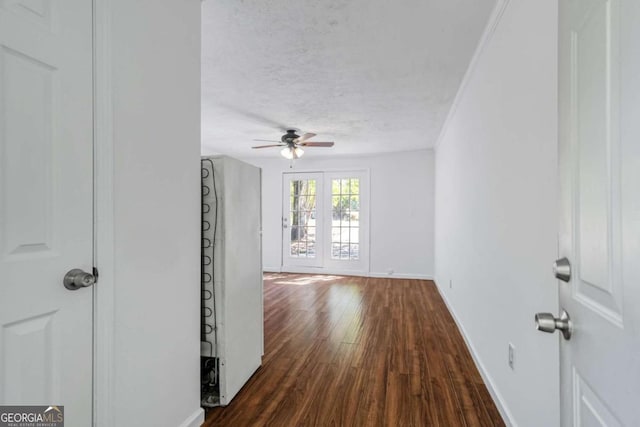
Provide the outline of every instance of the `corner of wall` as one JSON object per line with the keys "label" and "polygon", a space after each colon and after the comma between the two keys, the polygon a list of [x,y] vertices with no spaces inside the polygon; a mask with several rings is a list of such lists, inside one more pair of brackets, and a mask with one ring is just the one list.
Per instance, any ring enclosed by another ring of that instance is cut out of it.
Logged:
{"label": "corner of wall", "polygon": [[185,419],[185,421],[181,423],[179,427],[200,427],[204,423],[205,419],[205,414],[203,409],[199,408],[195,412]]}

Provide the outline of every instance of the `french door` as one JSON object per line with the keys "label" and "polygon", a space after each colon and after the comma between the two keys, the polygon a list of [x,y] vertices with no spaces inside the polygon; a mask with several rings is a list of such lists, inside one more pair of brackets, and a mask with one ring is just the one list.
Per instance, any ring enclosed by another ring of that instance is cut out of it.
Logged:
{"label": "french door", "polygon": [[285,173],[283,181],[283,269],[291,271],[304,271],[299,268],[315,268],[334,273],[362,273],[368,271],[368,174],[363,171],[339,172]]}
{"label": "french door", "polygon": [[323,173],[287,173],[284,178],[283,199],[284,203],[283,210],[283,265],[299,267],[323,267],[323,260],[322,240],[323,234],[322,219],[317,216],[323,212]]}

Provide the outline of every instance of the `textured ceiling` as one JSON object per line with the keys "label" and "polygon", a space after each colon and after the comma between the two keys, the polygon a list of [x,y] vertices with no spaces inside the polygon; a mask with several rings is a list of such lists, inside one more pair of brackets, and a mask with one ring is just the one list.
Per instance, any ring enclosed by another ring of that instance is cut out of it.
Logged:
{"label": "textured ceiling", "polygon": [[279,156],[278,148],[252,150],[253,138],[277,140],[287,127],[319,134],[314,140],[337,142],[334,148],[308,148],[306,156],[364,154],[421,149],[433,146],[495,2],[490,0],[208,0],[203,2],[202,43],[202,153],[207,154],[219,153],[242,157],[257,156]]}

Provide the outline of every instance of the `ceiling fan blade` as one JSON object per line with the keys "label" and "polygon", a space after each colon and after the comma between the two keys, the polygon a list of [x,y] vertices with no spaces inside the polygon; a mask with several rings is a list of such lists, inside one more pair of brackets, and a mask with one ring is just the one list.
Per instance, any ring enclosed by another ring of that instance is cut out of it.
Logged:
{"label": "ceiling fan blade", "polygon": [[281,143],[281,141],[275,140],[271,140],[257,139],[253,139],[253,141],[270,142]]}
{"label": "ceiling fan blade", "polygon": [[287,144],[270,144],[272,145],[268,145],[254,146],[251,148],[255,149],[261,148],[278,147],[284,146]]}
{"label": "ceiling fan blade", "polygon": [[304,142],[302,143],[298,143],[297,145],[309,147],[330,147],[334,146],[334,142]]}
{"label": "ceiling fan blade", "polygon": [[306,133],[296,140],[293,142],[300,143],[301,143],[317,135],[314,133]]}

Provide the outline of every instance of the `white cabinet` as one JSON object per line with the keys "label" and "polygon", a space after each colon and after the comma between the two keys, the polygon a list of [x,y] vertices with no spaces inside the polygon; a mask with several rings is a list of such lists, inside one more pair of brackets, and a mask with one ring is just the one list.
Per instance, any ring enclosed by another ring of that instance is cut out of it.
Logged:
{"label": "white cabinet", "polygon": [[228,404],[260,365],[263,352],[263,306],[261,232],[261,169],[229,157],[221,156],[202,158],[202,224],[202,342],[201,349],[203,406],[216,406]]}

